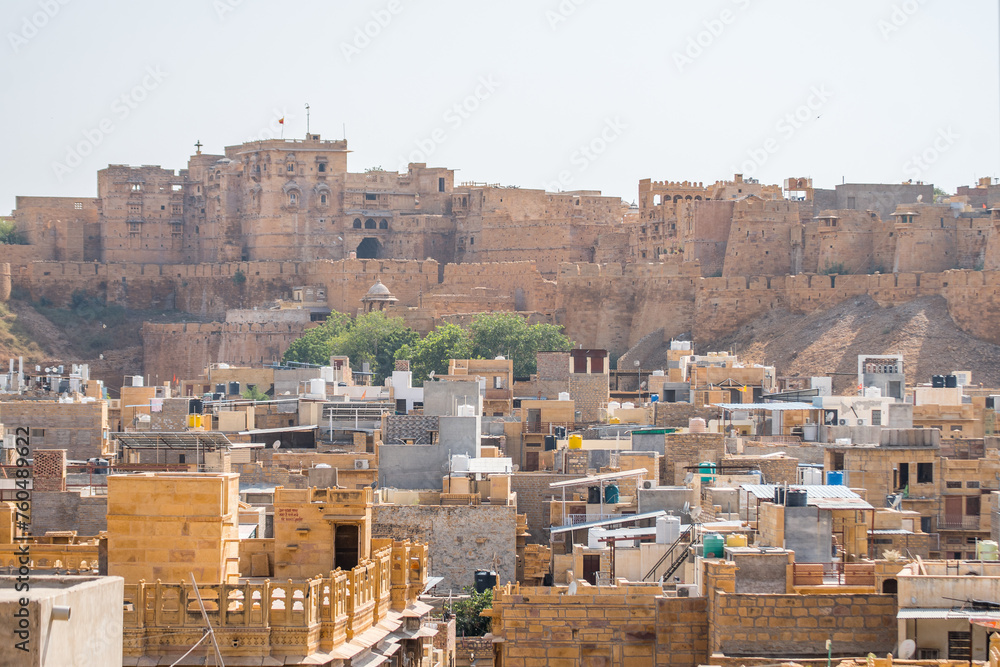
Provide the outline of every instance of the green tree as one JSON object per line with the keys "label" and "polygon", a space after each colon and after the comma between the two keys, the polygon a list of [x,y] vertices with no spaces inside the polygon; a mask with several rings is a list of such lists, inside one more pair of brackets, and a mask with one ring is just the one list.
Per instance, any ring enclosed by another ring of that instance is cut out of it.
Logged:
{"label": "green tree", "polygon": [[449,359],[466,359],[472,357],[472,341],[470,333],[461,327],[450,323],[445,323],[437,327],[423,338],[410,345],[405,345],[396,350],[396,359],[410,359],[414,384],[421,387],[432,371],[438,374],[447,374]]}
{"label": "green tree", "polygon": [[376,311],[355,318],[353,323],[334,338],[332,348],[334,354],[349,356],[356,371],[365,362],[371,363],[374,384],[381,384],[393,369],[396,351],[404,345],[412,344],[419,340],[418,334],[407,327],[402,317],[387,317],[384,312]]}
{"label": "green tree", "polygon": [[529,325],[524,317],[511,313],[490,313],[477,315],[470,324],[473,346],[472,358],[493,358],[502,355],[513,361],[513,371],[515,376],[526,376],[536,371],[536,353],[540,351],[565,351],[573,348],[573,342],[561,333],[562,327],[546,324]]}
{"label": "green tree", "polygon": [[26,243],[22,235],[18,232],[15,224],[13,220],[9,218],[0,218],[0,244],[17,245]]}
{"label": "green tree", "polygon": [[283,356],[284,362],[297,362],[328,366],[334,343],[338,336],[351,326],[351,318],[346,314],[334,311],[330,313],[325,322],[314,328],[307,330],[303,336],[292,342]]}
{"label": "green tree", "polygon": [[935,186],[933,189],[933,195],[936,197],[940,196],[941,197],[950,197],[951,195],[939,187]]}
{"label": "green tree", "polygon": [[248,400],[261,401],[267,400],[269,397],[258,389],[256,385],[251,385],[241,393],[241,397]]}
{"label": "green tree", "polygon": [[473,588],[465,587],[470,597],[452,602],[451,609],[456,618],[456,633],[460,636],[483,636],[490,631],[491,618],[480,616],[481,611],[492,607],[492,589],[488,589],[481,593],[477,593]]}

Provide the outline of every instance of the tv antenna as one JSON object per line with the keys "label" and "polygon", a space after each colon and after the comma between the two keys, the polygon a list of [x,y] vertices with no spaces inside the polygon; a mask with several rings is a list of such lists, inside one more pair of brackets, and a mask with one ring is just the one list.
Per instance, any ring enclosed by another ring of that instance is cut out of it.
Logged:
{"label": "tv antenna", "polygon": [[310,131],[310,107],[309,103],[305,103],[305,107],[307,118],[307,138],[308,138]]}
{"label": "tv antenna", "polygon": [[206,626],[202,638],[197,641],[189,650],[170,666],[176,667],[207,638],[210,638],[219,667],[224,667],[224,663],[221,654],[211,623],[209,619],[193,573],[190,573],[191,581],[200,610]]}

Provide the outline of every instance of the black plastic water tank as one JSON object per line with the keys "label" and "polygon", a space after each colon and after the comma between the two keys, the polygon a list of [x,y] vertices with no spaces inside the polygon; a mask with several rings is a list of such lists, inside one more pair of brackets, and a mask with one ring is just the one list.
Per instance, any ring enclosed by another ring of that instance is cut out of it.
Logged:
{"label": "black plastic water tank", "polygon": [[945,379],[943,375],[933,375],[931,379],[932,387],[935,388],[945,388]]}
{"label": "black plastic water tank", "polygon": [[598,486],[589,486],[588,489],[587,500],[588,504],[599,504],[602,502],[601,493],[601,488]]}
{"label": "black plastic water tank", "polygon": [[803,489],[789,489],[787,493],[787,499],[786,506],[791,507],[805,507],[807,504],[807,491]]}
{"label": "black plastic water tank", "polygon": [[955,388],[958,386],[957,381],[958,379],[956,375],[948,375],[944,377],[945,381],[944,387],[949,388]]}
{"label": "black plastic water tank", "polygon": [[475,573],[475,590],[479,593],[492,589],[497,584],[497,573],[492,571],[477,570]]}

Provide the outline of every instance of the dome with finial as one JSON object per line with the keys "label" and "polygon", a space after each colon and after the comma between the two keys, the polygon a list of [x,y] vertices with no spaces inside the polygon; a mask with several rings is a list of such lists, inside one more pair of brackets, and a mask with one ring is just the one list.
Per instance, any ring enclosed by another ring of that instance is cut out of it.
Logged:
{"label": "dome with finial", "polygon": [[389,289],[382,283],[379,277],[368,291],[366,297],[386,296],[392,296]]}
{"label": "dome with finial", "polygon": [[399,301],[382,282],[379,277],[361,300],[364,304],[364,312],[370,312],[376,310],[383,310],[386,306]]}

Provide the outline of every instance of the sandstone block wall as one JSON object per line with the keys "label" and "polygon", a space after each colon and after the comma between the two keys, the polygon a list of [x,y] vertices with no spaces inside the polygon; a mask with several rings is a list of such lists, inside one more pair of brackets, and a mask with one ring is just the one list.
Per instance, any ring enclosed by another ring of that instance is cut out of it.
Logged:
{"label": "sandstone block wall", "polygon": [[820,657],[826,655],[825,642],[832,639],[834,656],[862,656],[869,653],[884,654],[893,650],[897,639],[896,598],[891,595],[738,595],[716,591],[714,595],[709,616],[710,651],[736,656],[789,657]]}
{"label": "sandstone block wall", "polygon": [[[511,475],[511,491],[517,494],[517,511],[527,515],[527,521],[530,534],[525,540],[529,543],[548,544],[549,514],[549,500],[554,497],[562,499],[561,491],[555,491],[548,487],[550,483],[578,478],[580,475],[571,474],[543,473],[536,472],[526,473],[522,472]],[[567,490],[567,498],[571,497],[570,490]]]}
{"label": "sandstone block wall", "polygon": [[515,562],[516,520],[514,507],[489,505],[469,506],[398,505],[381,504],[373,508],[372,536],[400,540],[410,539],[429,543],[430,575],[445,578],[437,586],[439,595],[450,590],[458,594],[466,587],[474,585],[475,570],[491,570],[499,563],[498,581],[502,583],[515,581]]}
{"label": "sandstone block wall", "polygon": [[78,491],[39,491],[36,487],[32,496],[31,521],[33,535],[43,535],[47,531],[60,531],[69,530],[76,531],[79,536],[95,536],[107,529],[107,496],[82,497]]}

